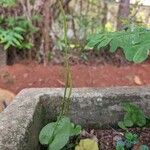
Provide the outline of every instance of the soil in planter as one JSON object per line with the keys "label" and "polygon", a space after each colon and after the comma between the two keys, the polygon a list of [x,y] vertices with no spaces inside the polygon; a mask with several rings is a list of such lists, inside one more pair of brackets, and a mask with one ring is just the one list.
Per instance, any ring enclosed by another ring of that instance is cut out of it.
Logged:
{"label": "soil in planter", "polygon": [[[124,133],[123,132],[122,130],[116,130],[113,129],[109,130],[95,130],[95,134],[97,135],[98,141],[99,139],[100,150],[115,150],[114,138],[120,133]],[[132,128],[128,130],[131,131],[133,133],[137,134],[139,137],[139,142],[140,144],[144,144],[148,146],[150,149],[150,128],[148,128],[144,127],[143,129],[139,128]],[[133,150],[140,150],[139,147],[139,145],[136,145]]]}

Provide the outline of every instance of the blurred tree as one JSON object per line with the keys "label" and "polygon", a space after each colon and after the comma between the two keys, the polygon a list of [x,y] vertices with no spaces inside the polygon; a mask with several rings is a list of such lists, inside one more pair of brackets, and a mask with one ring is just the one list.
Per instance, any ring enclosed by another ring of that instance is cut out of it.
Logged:
{"label": "blurred tree", "polygon": [[107,21],[107,20],[108,6],[107,1],[102,1],[103,5],[102,6],[102,12],[101,17],[102,15],[101,21],[102,25],[102,29],[105,30],[105,28]]}
{"label": "blurred tree", "polygon": [[123,20],[127,20],[130,13],[130,0],[120,0],[119,5],[118,14],[117,18],[118,16],[117,27],[118,30],[122,28],[123,26]]}
{"label": "blurred tree", "polygon": [[[52,16],[53,14],[53,19],[57,19],[59,15],[61,12],[59,6],[59,0],[55,0],[55,3],[52,4],[51,7],[53,13]],[[67,14],[69,10],[68,8],[70,8],[68,6],[71,1],[72,0],[61,0],[63,7],[64,10]]]}
{"label": "blurred tree", "polygon": [[48,62],[48,56],[50,52],[50,38],[49,34],[51,26],[51,21],[50,6],[50,1],[48,0],[46,0],[44,4],[43,15],[43,22],[44,26],[43,31],[44,47],[44,57],[45,55],[44,60],[44,64],[45,66]]}

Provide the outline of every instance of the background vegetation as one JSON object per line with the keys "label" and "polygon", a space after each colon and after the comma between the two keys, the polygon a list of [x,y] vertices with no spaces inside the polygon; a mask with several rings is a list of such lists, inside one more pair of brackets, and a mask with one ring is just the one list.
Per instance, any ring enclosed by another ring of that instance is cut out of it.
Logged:
{"label": "background vegetation", "polygon": [[[55,60],[55,62],[61,62],[62,52],[64,51],[65,43],[63,32],[63,16],[60,9],[58,0],[2,0],[0,3],[0,42],[2,46],[1,50],[3,49],[7,51],[8,58],[8,62],[12,63],[17,60],[24,59],[35,59],[46,64],[51,60]],[[90,34],[102,32],[103,33],[115,31],[124,29],[135,26],[141,26],[145,28],[150,28],[150,11],[149,6],[144,6],[140,4],[140,0],[136,0],[135,4],[130,4],[130,0],[122,0],[118,1],[112,0],[62,0],[63,7],[65,11],[67,22],[68,29],[67,30],[68,43],[70,51],[73,55],[74,58],[76,53],[78,58],[79,56],[85,60],[89,59],[86,54],[89,49],[85,52],[85,47],[87,38]]]}

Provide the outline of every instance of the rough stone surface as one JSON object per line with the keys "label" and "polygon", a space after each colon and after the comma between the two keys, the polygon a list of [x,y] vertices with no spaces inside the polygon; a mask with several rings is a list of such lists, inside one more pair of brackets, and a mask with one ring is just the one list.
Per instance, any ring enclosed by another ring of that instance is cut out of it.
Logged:
{"label": "rough stone surface", "polygon": [[[46,122],[54,120],[59,112],[63,95],[64,89],[58,88],[46,88],[38,89],[32,88],[23,90],[18,94],[12,104],[7,107],[4,112],[0,113],[0,150],[38,150],[39,146],[38,139],[39,132]],[[149,117],[150,115],[150,87],[118,87],[114,88],[98,88],[86,88],[74,89],[71,98],[71,107],[70,116],[74,122],[78,123],[86,127],[93,126],[98,127],[103,126],[107,127],[111,124],[115,124],[122,116],[121,106],[123,102],[129,101],[141,106],[141,107]]]}
{"label": "rough stone surface", "polygon": [[5,66],[7,63],[7,54],[3,47],[2,46],[1,44],[0,46],[0,67]]}

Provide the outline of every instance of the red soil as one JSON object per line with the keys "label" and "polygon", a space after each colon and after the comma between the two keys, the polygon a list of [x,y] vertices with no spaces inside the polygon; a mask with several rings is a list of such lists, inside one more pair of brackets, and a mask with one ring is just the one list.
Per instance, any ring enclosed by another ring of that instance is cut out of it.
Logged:
{"label": "red soil", "polygon": [[[110,65],[95,65],[97,64],[89,65],[82,65],[84,64],[75,65],[71,67],[73,79],[73,87],[102,87],[119,86],[146,85],[150,84],[150,66],[149,62],[144,64],[136,65],[124,66],[118,67]],[[11,91],[15,93],[18,93],[21,89],[25,88],[34,87],[64,87],[64,80],[63,67],[59,65],[50,65],[45,67],[34,62],[29,63],[17,64],[11,66],[7,66],[0,68],[0,88],[6,89]],[[139,79],[136,82],[135,76]]]}

